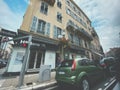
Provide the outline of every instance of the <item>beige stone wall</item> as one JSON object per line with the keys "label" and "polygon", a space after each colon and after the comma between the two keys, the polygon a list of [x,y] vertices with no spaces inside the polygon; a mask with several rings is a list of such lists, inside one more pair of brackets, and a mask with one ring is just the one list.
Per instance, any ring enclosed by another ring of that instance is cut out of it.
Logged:
{"label": "beige stone wall", "polygon": [[[71,20],[80,27],[82,28],[90,34],[91,34],[90,31],[89,29],[88,31],[88,28],[86,28],[80,24],[77,20],[73,19],[70,15],[66,14],[66,7],[70,9],[72,12],[76,13],[73,9],[69,8],[71,7],[67,5],[65,1],[66,0],[61,0],[62,6],[62,8],[61,9],[57,7],[57,0],[54,6],[50,6],[49,4],[48,9],[48,13],[49,14],[45,15],[40,12],[40,8],[42,0],[31,0],[31,4],[29,5],[27,10],[24,16],[22,25],[21,25],[20,29],[23,30],[30,32],[28,31],[30,31],[30,27],[32,22],[32,17],[34,16],[38,17],[38,18],[48,22],[51,24],[50,31],[51,31],[50,34],[51,39],[53,35],[53,26],[55,25],[59,27],[64,30],[66,30],[66,25],[69,19]],[[57,12],[60,12],[61,13],[63,17],[62,19],[62,23],[58,22],[57,19]],[[82,16],[85,14],[82,14],[81,17],[82,20],[86,22],[87,26],[88,27],[90,27],[90,23],[88,24],[87,25],[87,20],[86,16]],[[66,39],[68,36],[66,32],[66,34]],[[76,14],[77,15],[79,16],[80,15]]]}
{"label": "beige stone wall", "polygon": [[[33,16],[35,16],[40,19],[50,23],[50,38],[53,38],[54,30],[54,25],[61,28],[63,30],[65,30],[65,34],[67,34],[65,36],[68,40],[68,31],[66,29],[67,23],[70,19],[72,21],[80,27],[84,29],[88,34],[92,36],[91,31],[92,25],[91,27],[91,22],[87,16],[85,14],[77,5],[73,0],[67,0],[72,2],[71,3],[77,8],[77,10],[82,14],[80,15],[73,10],[70,6],[66,4],[66,0],[60,0],[62,4],[62,8],[61,9],[57,7],[57,0],[56,1],[54,5],[55,6],[50,6],[49,4],[48,8],[48,12],[47,15],[44,14],[40,12],[41,2],[44,0],[31,0],[31,4],[29,5],[27,10],[24,16],[22,25],[21,25],[20,29],[26,31],[30,32],[30,29],[32,21]],[[100,45],[99,38],[94,38],[93,36],[93,40],[92,42],[88,40],[87,40],[83,37],[82,36],[83,42],[83,47],[86,48],[85,45],[85,40],[89,46],[88,50],[91,47],[90,44],[93,44],[95,49],[99,49],[98,50],[100,49]],[[86,28],[80,23],[76,20],[66,13],[66,8],[69,8],[72,12],[78,16],[85,22],[87,26]],[[57,12],[60,12],[61,13],[63,18],[62,19],[62,23],[58,22],[57,19]],[[91,57],[91,53],[89,56]]]}

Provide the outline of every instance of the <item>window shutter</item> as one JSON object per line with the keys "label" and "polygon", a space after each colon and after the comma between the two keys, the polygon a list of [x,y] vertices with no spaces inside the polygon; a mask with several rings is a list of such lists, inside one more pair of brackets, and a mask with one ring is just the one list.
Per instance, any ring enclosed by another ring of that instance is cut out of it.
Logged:
{"label": "window shutter", "polygon": [[35,33],[36,29],[37,21],[37,17],[34,16],[32,20],[31,28],[30,31],[34,31]]}
{"label": "window shutter", "polygon": [[49,36],[50,34],[50,23],[46,23],[45,35]]}
{"label": "window shutter", "polygon": [[54,26],[54,38],[57,38],[57,28],[58,27]]}

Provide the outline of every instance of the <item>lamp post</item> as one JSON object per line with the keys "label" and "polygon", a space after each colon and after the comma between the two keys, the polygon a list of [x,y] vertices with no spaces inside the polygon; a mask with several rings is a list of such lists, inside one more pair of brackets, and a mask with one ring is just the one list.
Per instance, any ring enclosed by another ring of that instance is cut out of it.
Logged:
{"label": "lamp post", "polygon": [[65,38],[65,32],[62,32],[62,34],[58,36],[59,40],[60,40],[61,50],[60,49],[61,53],[61,59],[64,60],[64,44],[62,42],[63,38]]}
{"label": "lamp post", "polygon": [[65,54],[64,50],[65,46],[68,42],[68,41],[65,37],[65,32],[62,32],[62,35],[59,35],[58,37],[60,41],[61,49],[61,59],[64,60],[64,52]]}

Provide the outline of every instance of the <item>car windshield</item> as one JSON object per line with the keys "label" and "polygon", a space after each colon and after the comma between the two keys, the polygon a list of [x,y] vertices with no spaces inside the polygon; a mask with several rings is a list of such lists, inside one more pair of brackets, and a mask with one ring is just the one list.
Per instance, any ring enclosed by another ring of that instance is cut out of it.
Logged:
{"label": "car windshield", "polygon": [[73,60],[66,60],[62,62],[60,66],[61,67],[71,67],[73,62]]}

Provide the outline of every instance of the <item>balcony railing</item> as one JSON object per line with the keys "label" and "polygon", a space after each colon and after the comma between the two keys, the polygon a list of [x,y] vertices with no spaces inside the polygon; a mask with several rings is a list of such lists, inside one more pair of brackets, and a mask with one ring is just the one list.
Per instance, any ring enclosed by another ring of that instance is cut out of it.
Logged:
{"label": "balcony railing", "polygon": [[79,27],[78,25],[74,24],[74,21],[73,23],[70,19],[67,24],[67,29],[69,30],[70,29],[74,31],[79,31],[82,35],[86,37],[87,39],[92,40],[92,36],[87,33],[84,29]]}
{"label": "balcony railing", "polygon": [[42,0],[48,3],[49,5],[54,6],[55,2],[55,0]]}

